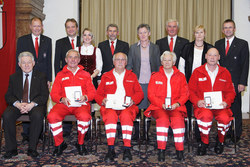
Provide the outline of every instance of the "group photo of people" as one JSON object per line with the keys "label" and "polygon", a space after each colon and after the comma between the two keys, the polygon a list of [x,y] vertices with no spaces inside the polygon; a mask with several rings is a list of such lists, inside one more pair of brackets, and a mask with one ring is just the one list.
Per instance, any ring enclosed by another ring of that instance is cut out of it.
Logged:
{"label": "group photo of people", "polygon": [[[154,161],[154,165],[167,166],[171,163],[181,166],[192,157],[200,163],[207,161],[213,161],[209,156],[223,159],[225,155],[236,156],[242,142],[244,142],[244,125],[242,115],[242,94],[247,90],[249,70],[249,46],[247,40],[235,36],[237,25],[233,19],[228,18],[221,22],[221,31],[224,37],[216,39],[216,43],[210,43],[206,40],[208,28],[201,24],[193,26],[192,35],[192,40],[179,36],[180,24],[177,18],[168,18],[164,23],[164,30],[167,35],[152,42],[152,25],[143,22],[138,24],[136,30],[138,40],[134,43],[119,39],[120,29],[119,24],[110,22],[105,28],[106,40],[95,43],[94,27],[80,27],[78,18],[67,18],[63,24],[57,27],[65,30],[66,36],[55,40],[44,34],[44,21],[39,17],[32,17],[29,21],[29,27],[30,33],[20,36],[16,42],[15,72],[9,76],[7,91],[4,96],[7,106],[1,117],[1,158],[3,162],[10,162],[14,159],[19,160],[21,155],[26,156],[30,162],[38,161],[44,157],[52,157],[51,164],[65,166],[60,161],[69,158],[88,162],[92,160],[96,162],[93,166],[98,166],[98,161],[102,164],[119,166],[120,163],[127,166],[135,166],[138,161],[142,166],[144,159]],[[28,115],[28,121],[16,122],[23,115]],[[64,121],[65,117],[73,115],[76,121]],[[45,149],[41,150],[41,142]]]}

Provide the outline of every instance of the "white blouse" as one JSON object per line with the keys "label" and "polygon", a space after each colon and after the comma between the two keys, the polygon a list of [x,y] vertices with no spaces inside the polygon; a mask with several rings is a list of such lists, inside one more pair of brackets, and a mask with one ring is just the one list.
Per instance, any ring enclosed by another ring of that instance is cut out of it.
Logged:
{"label": "white blouse", "polygon": [[[98,76],[101,76],[101,73],[103,64],[101,52],[99,48],[96,48],[96,70],[99,70]],[[84,45],[82,45],[81,48],[81,53],[79,54],[84,55],[93,55],[94,50],[94,46],[92,45],[87,46],[87,47]],[[79,51],[79,47],[78,46],[75,50]]]}

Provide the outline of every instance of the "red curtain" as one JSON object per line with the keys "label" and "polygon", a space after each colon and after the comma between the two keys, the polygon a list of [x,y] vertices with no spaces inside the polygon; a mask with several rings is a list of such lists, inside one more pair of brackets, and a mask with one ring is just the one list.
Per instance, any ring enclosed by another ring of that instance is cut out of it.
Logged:
{"label": "red curtain", "polygon": [[15,19],[15,0],[3,0],[3,6],[2,10],[3,12],[2,16],[3,16],[2,22],[3,28],[3,32],[0,36],[3,40],[4,45],[3,46],[0,50],[0,116],[1,116],[5,109],[7,105],[4,98],[5,94],[7,91],[9,79],[9,76],[15,72],[15,58],[16,48]]}

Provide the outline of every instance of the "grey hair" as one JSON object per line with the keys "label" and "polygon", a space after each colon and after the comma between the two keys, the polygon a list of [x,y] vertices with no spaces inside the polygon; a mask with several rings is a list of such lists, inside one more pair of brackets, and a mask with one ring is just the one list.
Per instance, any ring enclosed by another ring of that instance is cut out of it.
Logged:
{"label": "grey hair", "polygon": [[73,49],[70,49],[66,54],[66,58],[68,56],[70,52],[74,52],[77,53],[77,54],[80,59],[80,56],[79,52]]}
{"label": "grey hair", "polygon": [[116,31],[119,31],[117,24],[109,24],[107,27],[107,32],[109,28],[110,27],[114,27],[118,30]]}
{"label": "grey hair", "polygon": [[170,19],[166,21],[166,26],[168,26],[168,23],[172,22],[176,22],[178,29],[179,27],[179,21],[178,23],[177,19]]}
{"label": "grey hair", "polygon": [[121,54],[125,55],[126,62],[127,60],[127,55],[126,54],[122,52],[117,52],[119,53],[114,54],[113,59],[112,57],[113,61],[114,61],[117,54]]}
{"label": "grey hair", "polygon": [[175,53],[174,52],[166,51],[164,52],[163,53],[160,58],[162,62],[164,58],[164,57],[168,55],[171,55],[174,63],[175,61],[176,63],[177,58]]}
{"label": "grey hair", "polygon": [[32,61],[34,61],[34,57],[32,53],[27,51],[23,52],[21,52],[18,57],[18,62],[21,62],[21,58],[27,56],[27,57],[31,57]]}
{"label": "grey hair", "polygon": [[147,32],[150,32],[150,26],[147,24],[140,24],[137,28],[137,34],[139,31],[139,29],[144,28],[145,28],[149,31]]}

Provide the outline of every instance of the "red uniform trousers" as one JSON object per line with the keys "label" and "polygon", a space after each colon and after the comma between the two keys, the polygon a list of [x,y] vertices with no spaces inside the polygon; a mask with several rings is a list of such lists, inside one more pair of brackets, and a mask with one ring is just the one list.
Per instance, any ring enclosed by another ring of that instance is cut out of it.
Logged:
{"label": "red uniform trousers", "polygon": [[90,111],[90,106],[84,105],[83,105],[80,107],[67,107],[66,105],[62,104],[56,104],[51,110],[48,115],[47,118],[49,122],[50,128],[51,126],[51,131],[53,135],[55,143],[55,146],[59,146],[63,141],[63,135],[62,122],[65,116],[68,115],[75,115],[76,119],[77,119],[78,133],[78,144],[82,145],[84,142],[84,137],[89,127],[91,118]]}
{"label": "red uniform trousers", "polygon": [[129,147],[131,147],[131,138],[133,127],[133,122],[135,119],[139,111],[137,106],[133,105],[133,106],[127,108],[123,110],[119,110],[107,109],[104,107],[101,108],[101,112],[102,118],[104,122],[105,126],[107,139],[108,145],[114,145],[115,140],[117,123],[118,119],[119,118],[122,128],[123,140],[124,146]]}
{"label": "red uniform trousers", "polygon": [[165,149],[168,137],[168,129],[170,125],[173,130],[174,138],[174,139],[176,150],[180,151],[184,150],[184,136],[185,130],[184,115],[185,115],[183,112],[175,110],[170,110],[158,109],[160,110],[155,110],[151,112],[152,116],[156,119],[156,123],[157,141],[158,149]]}
{"label": "red uniform trousers", "polygon": [[230,109],[226,109],[212,110],[204,108],[199,108],[195,110],[195,117],[197,118],[197,122],[199,129],[201,137],[202,142],[206,144],[210,143],[209,142],[209,134],[212,124],[213,117],[215,117],[215,119],[217,122],[218,134],[219,142],[222,143],[224,142],[224,138],[225,134],[228,130],[231,124],[231,120],[233,119],[231,110]]}

